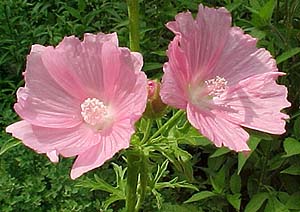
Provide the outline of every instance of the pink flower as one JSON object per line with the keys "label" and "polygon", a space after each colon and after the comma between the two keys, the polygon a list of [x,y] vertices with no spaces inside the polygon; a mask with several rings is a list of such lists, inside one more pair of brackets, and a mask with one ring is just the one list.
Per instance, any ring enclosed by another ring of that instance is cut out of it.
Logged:
{"label": "pink flower", "polygon": [[231,27],[231,15],[225,8],[213,9],[199,5],[199,10],[195,21],[190,12],[181,13],[176,16],[175,21],[167,23],[167,27],[177,35],[170,44],[167,52],[169,60],[164,66],[164,75],[162,80],[161,97],[165,103],[180,109],[186,109],[189,122],[218,147],[225,146],[236,151],[250,151],[247,142],[249,135],[242,127],[250,128],[274,134],[281,134],[285,132],[285,120],[289,117],[280,110],[291,105],[287,100],[287,88],[275,83],[278,76],[285,75],[277,70],[275,61],[267,50],[256,48],[256,39],[246,34],[238,27]]}
{"label": "pink flower", "polygon": [[128,148],[131,136],[135,131],[134,124],[141,116],[145,108],[147,99],[147,80],[145,74],[140,71],[143,63],[141,54],[131,52],[126,48],[119,48],[116,34],[104,34],[100,33],[96,35],[86,33],[82,42],[73,36],[67,37],[56,47],[49,46],[33,45],[30,54],[27,59],[27,65],[25,73],[25,87],[20,87],[17,93],[18,101],[14,107],[23,120],[8,126],[6,131],[12,133],[17,138],[21,139],[25,145],[40,153],[46,153],[52,162],[58,162],[58,154],[67,157],[77,156],[71,172],[71,178],[75,179],[84,173],[100,166],[117,152],[124,148]]}

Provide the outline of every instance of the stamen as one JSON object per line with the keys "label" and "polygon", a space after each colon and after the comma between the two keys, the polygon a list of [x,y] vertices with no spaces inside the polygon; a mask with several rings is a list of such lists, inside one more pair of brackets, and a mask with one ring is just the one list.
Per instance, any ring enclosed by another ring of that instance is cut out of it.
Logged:
{"label": "stamen", "polygon": [[107,122],[109,118],[108,108],[103,102],[96,98],[87,98],[81,105],[81,114],[85,122],[90,125],[96,128],[97,130],[102,129],[103,129]]}
{"label": "stamen", "polygon": [[208,80],[205,81],[205,83],[207,86],[208,91],[209,91],[208,95],[215,97],[215,96],[219,97],[225,90],[227,85],[227,81],[222,77],[216,76],[215,78]]}

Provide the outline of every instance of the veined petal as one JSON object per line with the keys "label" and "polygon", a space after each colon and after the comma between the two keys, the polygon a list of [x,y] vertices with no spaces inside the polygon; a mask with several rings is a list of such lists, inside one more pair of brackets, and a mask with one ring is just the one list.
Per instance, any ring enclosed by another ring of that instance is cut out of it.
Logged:
{"label": "veined petal", "polygon": [[118,119],[130,118],[133,122],[140,118],[145,109],[146,104],[147,100],[147,78],[144,72],[140,71],[143,63],[142,56],[138,53],[130,53],[129,49],[125,48],[121,48],[120,50],[113,46],[104,44],[103,49],[104,52],[102,57],[104,69],[111,70],[104,74],[105,82],[107,89],[108,102],[114,110]]}
{"label": "veined petal", "polygon": [[[76,59],[78,60],[78,57],[73,58],[71,59],[67,57],[66,51],[58,51],[52,47],[48,47],[41,55],[42,60],[44,65],[48,72],[55,81],[58,84],[70,95],[77,99],[81,101],[88,97],[88,93],[84,90],[85,86],[81,81],[77,74],[74,73],[74,67],[78,65]],[[80,46],[80,41],[74,37],[64,39],[73,40],[72,46]],[[77,51],[81,51],[78,48]]]}
{"label": "veined petal", "polygon": [[[118,50],[118,41],[116,33],[108,34],[99,33],[95,35],[87,33],[84,36],[84,41],[82,42],[74,36],[66,37],[63,40],[53,51],[48,53],[49,54],[53,55],[53,59],[48,61],[49,67],[53,76],[57,82],[69,92],[74,93],[82,100],[88,97],[93,97],[107,101],[107,97],[106,92],[110,90],[106,85],[106,67],[103,67],[103,59],[102,61],[103,54],[110,54],[110,52],[106,52],[103,49],[103,45],[109,45]],[[114,55],[110,55],[117,60],[119,60]],[[46,62],[48,57],[46,54],[45,58]],[[54,66],[58,67],[55,69],[50,67]],[[115,60],[114,64],[119,64]]]}
{"label": "veined petal", "polygon": [[114,125],[111,131],[101,135],[99,144],[92,147],[84,152],[79,154],[73,166],[71,173],[71,179],[75,179],[85,173],[102,165],[106,161],[112,158],[114,154],[121,150],[129,147],[129,143],[131,136],[134,132],[134,128],[132,127],[131,120],[128,119],[121,121]]}
{"label": "veined petal", "polygon": [[38,45],[33,45],[31,52],[27,59],[27,63],[25,75],[25,79],[26,83],[25,88],[20,88],[17,93],[18,101],[14,107],[17,113],[24,119],[32,124],[40,126],[57,128],[62,127],[73,127],[77,125],[81,122],[80,111],[80,101],[67,93],[63,88],[59,86],[49,73],[41,58],[41,54],[51,47],[45,47]]}
{"label": "veined petal", "polygon": [[249,137],[248,133],[239,126],[221,117],[221,114],[216,115],[208,111],[201,111],[196,107],[188,103],[187,110],[187,115],[188,119],[193,126],[198,129],[200,133],[209,139],[218,147],[225,146],[232,150],[239,152],[247,151],[251,150],[250,149],[247,144]]}
{"label": "veined petal", "polygon": [[119,46],[118,37],[117,38],[117,33],[113,32],[115,33],[108,34],[102,33],[100,32],[95,35],[91,33],[85,33],[84,36],[84,40],[85,44],[87,42],[97,44],[108,42],[110,42],[114,44],[115,46]]}
{"label": "veined petal", "polygon": [[136,75],[138,75],[137,80],[133,89],[129,92],[124,89],[124,91],[116,97],[112,104],[115,109],[116,116],[120,119],[129,118],[134,122],[138,120],[142,115],[145,109],[147,100],[147,78],[144,72],[141,72]]}
{"label": "veined petal", "polygon": [[249,77],[259,74],[263,74],[269,72],[277,71],[276,62],[268,51],[262,48],[258,49],[256,46],[256,39],[244,33],[240,28],[236,27],[232,27],[229,32],[228,38],[221,55],[216,63],[216,66],[212,70],[212,74],[215,76],[222,76],[228,81],[228,85],[235,85],[240,81]]}
{"label": "veined petal", "polygon": [[224,106],[231,109],[227,113],[230,120],[236,123],[249,128],[275,134],[281,134],[285,132],[285,121],[289,116],[281,112],[282,109],[290,106],[290,104],[287,100],[287,89],[285,86],[276,84],[277,77],[285,74],[278,72],[272,72],[264,74],[250,77],[242,81],[238,84],[228,89],[216,102],[216,104]]}
{"label": "veined petal", "polygon": [[178,14],[175,18],[176,22],[169,22],[166,26],[170,29],[178,36],[180,36],[179,44],[186,57],[189,69],[187,70],[192,76],[192,80],[206,80],[215,77],[212,72],[212,71],[220,57],[227,41],[231,25],[231,17],[229,12],[224,8],[215,9],[204,7],[200,4],[198,14],[196,20],[194,20],[190,12],[182,13]]}
{"label": "veined petal", "polygon": [[59,162],[59,156],[58,158],[59,155],[56,150],[52,150],[52,151],[46,153],[47,157],[49,158],[51,162],[55,163]]}
{"label": "veined petal", "polygon": [[191,79],[191,76],[189,72],[189,68],[187,64],[186,56],[183,51],[179,47],[179,39],[180,39],[177,35],[172,42],[169,44],[169,48],[167,54],[169,58],[169,62],[165,63],[163,67],[164,74],[162,80],[162,84],[160,92],[161,97],[163,102],[170,105],[174,107],[183,109],[186,108],[187,100],[187,92],[188,84]]}
{"label": "veined petal", "polygon": [[[81,125],[73,128],[63,129],[49,128],[41,127],[33,125],[26,121],[20,121],[11,125],[6,128],[6,132],[11,133],[15,137],[21,140],[27,146],[31,148],[39,153],[47,153],[48,157],[53,161],[56,161],[54,153],[58,156],[59,153],[67,157],[74,156],[80,153],[93,146],[99,142],[94,136],[95,133],[90,129],[84,125]],[[72,150],[72,154],[67,154],[68,150]]]}

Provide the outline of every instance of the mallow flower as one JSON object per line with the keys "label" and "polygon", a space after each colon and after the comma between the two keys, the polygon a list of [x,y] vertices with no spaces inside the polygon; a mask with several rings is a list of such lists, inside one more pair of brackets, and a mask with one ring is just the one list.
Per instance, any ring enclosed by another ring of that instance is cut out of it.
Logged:
{"label": "mallow flower", "polygon": [[108,34],[100,33],[96,35],[86,33],[82,42],[74,36],[65,37],[59,45],[55,47],[49,46],[33,45],[27,60],[26,70],[24,74],[25,80],[25,87],[18,88],[17,95],[18,99],[14,109],[23,120],[8,126],[6,131],[22,141],[25,145],[40,153],[45,153],[52,162],[58,162],[60,155],[67,157],[77,156],[71,171],[71,178],[75,179],[84,173],[100,166],[120,150],[129,147],[130,139],[135,130],[133,125],[141,116],[145,108],[147,100],[147,81],[146,76],[141,70],[143,62],[141,54],[132,52],[128,49],[119,47],[116,33]]}
{"label": "mallow flower", "polygon": [[278,72],[275,61],[267,50],[256,47],[256,39],[244,33],[240,28],[231,26],[231,14],[224,8],[214,9],[199,5],[199,10],[195,20],[189,12],[179,13],[174,20],[165,25],[175,34],[174,40],[170,42],[167,53],[169,61],[164,64],[164,73],[160,95],[165,103],[177,108],[186,110],[189,122],[203,135],[209,139],[218,147],[225,146],[232,150],[239,151],[250,151],[247,142],[249,136],[244,127],[273,134],[281,134],[285,132],[285,119],[289,118],[280,110],[291,105],[287,100],[287,90],[285,86],[276,84],[276,79],[285,73]]}

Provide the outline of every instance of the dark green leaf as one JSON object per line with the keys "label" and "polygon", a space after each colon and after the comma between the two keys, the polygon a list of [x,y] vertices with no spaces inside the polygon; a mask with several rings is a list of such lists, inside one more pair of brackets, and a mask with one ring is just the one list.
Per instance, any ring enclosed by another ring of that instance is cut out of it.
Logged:
{"label": "dark green leaf", "polygon": [[254,195],[255,196],[252,196],[248,204],[246,205],[245,212],[254,212],[258,211],[266,200],[268,199],[269,195],[268,193],[264,192],[263,193],[259,193]]}
{"label": "dark green leaf", "polygon": [[227,195],[226,196],[226,197],[229,203],[238,211],[240,210],[241,200],[241,195],[239,194],[235,194],[231,195],[229,194]]}
{"label": "dark green leaf", "polygon": [[289,157],[295,155],[300,154],[300,142],[297,140],[293,138],[289,137],[284,140],[284,148],[286,153],[287,154],[282,157]]}
{"label": "dark green leaf", "polygon": [[280,173],[294,175],[300,175],[300,165],[298,164],[294,164],[292,165],[286,169],[280,172]]}
{"label": "dark green leaf", "polygon": [[236,173],[232,175],[230,179],[230,187],[231,191],[235,194],[236,193],[240,193],[241,189],[241,179],[240,175],[237,175]]}
{"label": "dark green leaf", "polygon": [[162,64],[161,63],[151,62],[152,63],[149,62],[147,63],[145,63],[143,69],[144,71],[148,71],[157,69],[161,69],[162,68]]}
{"label": "dark green leaf", "polygon": [[300,192],[296,192],[298,193],[293,193],[289,198],[286,204],[286,206],[288,209],[299,210],[300,212]]}
{"label": "dark green leaf", "polygon": [[250,137],[249,142],[248,140],[248,144],[251,150],[252,151],[246,154],[248,155],[246,155],[243,153],[239,153],[238,156],[238,173],[239,175],[241,171],[245,164],[247,160],[251,155],[253,151],[257,148],[258,145],[261,140],[260,138],[254,137]]}
{"label": "dark green leaf", "polygon": [[189,203],[202,200],[208,198],[216,196],[218,194],[208,191],[202,191],[200,192],[195,194],[190,198],[183,203]]}
{"label": "dark green leaf", "polygon": [[210,177],[211,183],[213,187],[216,192],[216,193],[221,194],[223,192],[225,185],[225,173],[226,169],[225,164],[217,173],[215,177],[212,176]]}
{"label": "dark green leaf", "polygon": [[13,139],[8,140],[6,143],[3,144],[0,150],[0,156],[2,155],[10,149],[20,144],[21,142],[17,140]]}
{"label": "dark green leaf", "polygon": [[220,156],[228,153],[232,151],[231,150],[225,147],[220,147],[222,148],[218,148],[210,157],[210,158],[219,157]]}
{"label": "dark green leaf", "polygon": [[276,57],[276,61],[278,65],[279,64],[298,54],[300,53],[300,47],[296,47],[296,48],[291,49],[287,51]]}

